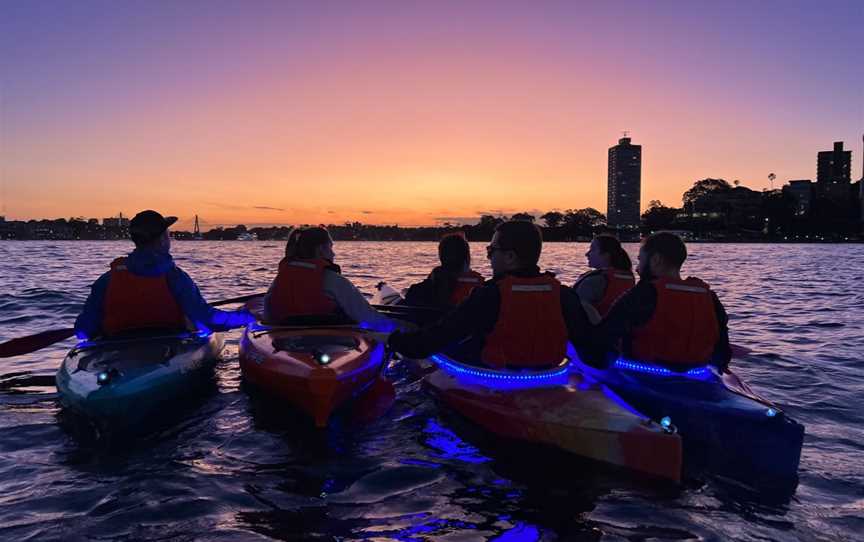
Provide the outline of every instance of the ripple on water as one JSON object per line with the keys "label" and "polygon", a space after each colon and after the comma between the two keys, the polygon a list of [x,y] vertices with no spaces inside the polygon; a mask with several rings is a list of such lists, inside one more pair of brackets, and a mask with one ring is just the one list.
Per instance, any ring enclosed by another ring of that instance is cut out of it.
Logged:
{"label": "ripple on water", "polygon": [[[340,422],[324,433],[313,429],[288,407],[261,400],[243,388],[237,360],[239,333],[231,333],[211,391],[170,416],[168,426],[128,442],[90,441],[58,424],[52,378],[70,342],[0,363],[0,540],[55,540],[324,539],[477,540],[658,539],[815,540],[857,539],[863,529],[864,414],[857,408],[864,385],[864,339],[861,316],[864,247],[849,245],[692,245],[685,272],[705,278],[718,292],[730,315],[732,340],[751,348],[754,353],[733,362],[751,385],[807,425],[798,489],[793,495],[754,493],[719,479],[695,480],[673,490],[580,466],[572,458],[556,459],[500,442],[487,442],[441,411],[424,393],[416,377],[399,365],[393,370],[399,399],[385,417],[365,428]],[[0,262],[0,340],[70,325],[87,294],[89,286],[128,245],[120,242],[3,242],[7,255]],[[172,247],[178,262],[199,284],[207,299],[220,299],[267,289],[285,249],[283,243],[179,242]],[[336,243],[337,261],[360,289],[369,292],[380,279],[400,289],[426,277],[437,260],[435,243]],[[546,244],[541,264],[569,285],[584,271],[585,244]],[[471,243],[472,261],[479,271],[490,274],[483,243]],[[823,262],[833,265],[827,280]],[[633,257],[639,247],[626,245]]]}

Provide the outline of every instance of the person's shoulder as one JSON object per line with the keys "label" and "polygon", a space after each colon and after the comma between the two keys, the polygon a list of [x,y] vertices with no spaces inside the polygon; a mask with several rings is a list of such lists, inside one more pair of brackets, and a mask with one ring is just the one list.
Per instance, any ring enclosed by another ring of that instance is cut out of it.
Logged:
{"label": "person's shoulder", "polygon": [[352,281],[340,273],[336,272],[332,270],[326,269],[323,275],[323,287],[332,291],[335,290],[340,292],[355,291],[359,293],[359,289],[352,283]]}
{"label": "person's shoulder", "polygon": [[657,293],[657,289],[655,284],[651,280],[638,280],[634,286],[621,296],[626,296],[638,298],[652,297],[656,297]]}
{"label": "person's shoulder", "polygon": [[585,274],[577,280],[577,285],[586,284],[601,284],[606,282],[606,277],[604,272],[600,270],[595,270]]}

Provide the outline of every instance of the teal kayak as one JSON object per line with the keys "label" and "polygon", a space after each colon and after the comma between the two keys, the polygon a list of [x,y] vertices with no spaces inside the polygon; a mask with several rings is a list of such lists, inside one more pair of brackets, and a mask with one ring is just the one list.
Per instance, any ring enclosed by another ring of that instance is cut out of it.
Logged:
{"label": "teal kayak", "polygon": [[114,427],[128,427],[157,415],[163,406],[186,395],[206,378],[212,375],[223,345],[222,335],[211,333],[185,333],[153,334],[152,333],[111,339],[81,342],[69,351],[56,375],[56,383],[61,404],[66,408],[102,424]]}

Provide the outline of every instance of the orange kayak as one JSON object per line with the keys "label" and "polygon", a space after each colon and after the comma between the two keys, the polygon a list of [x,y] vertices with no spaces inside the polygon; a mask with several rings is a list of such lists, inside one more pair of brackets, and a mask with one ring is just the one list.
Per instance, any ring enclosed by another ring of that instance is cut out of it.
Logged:
{"label": "orange kayak", "polygon": [[283,327],[254,325],[246,328],[240,344],[239,357],[243,379],[258,388],[297,407],[311,416],[318,427],[326,426],[332,413],[343,404],[365,392],[380,378],[385,360],[385,345],[374,338],[370,333],[358,328],[345,326],[321,327]]}
{"label": "orange kayak", "polygon": [[440,368],[426,377],[426,384],[443,403],[491,433],[503,437],[551,445],[579,456],[625,468],[650,476],[680,482],[682,467],[682,447],[680,438],[632,409],[602,385],[588,383],[580,374],[571,371],[564,365],[547,379],[541,375],[522,372],[486,370],[462,364],[444,356],[435,355],[432,359]]}

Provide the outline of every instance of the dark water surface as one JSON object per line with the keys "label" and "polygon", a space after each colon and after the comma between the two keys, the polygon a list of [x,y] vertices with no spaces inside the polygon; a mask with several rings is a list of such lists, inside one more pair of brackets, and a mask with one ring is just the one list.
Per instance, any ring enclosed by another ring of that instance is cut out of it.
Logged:
{"label": "dark water surface", "polygon": [[[729,309],[732,340],[754,350],[746,360],[735,361],[738,371],[756,390],[782,405],[808,428],[797,491],[779,495],[754,492],[719,479],[690,480],[682,488],[670,488],[585,466],[565,456],[532,454],[532,448],[507,450],[440,412],[401,365],[391,369],[399,393],[396,404],[381,420],[357,429],[338,423],[326,433],[314,432],[287,409],[252,398],[241,388],[237,359],[238,332],[230,332],[213,391],[177,413],[166,428],[130,443],[110,446],[73,435],[60,424],[53,377],[71,341],[19,358],[0,359],[0,540],[290,540],[294,539],[505,540],[641,540],[652,539],[825,540],[864,539],[864,245],[693,245],[685,271],[709,281]],[[0,340],[72,324],[92,281],[129,247],[124,242],[0,242]],[[280,243],[176,242],[173,251],[180,266],[188,271],[211,301],[266,289],[283,248]],[[365,292],[382,278],[400,289],[425,276],[437,257],[433,243],[336,243],[337,262]],[[542,263],[569,283],[584,270],[585,244],[548,244]],[[471,247],[478,269],[489,275],[482,244]]]}

